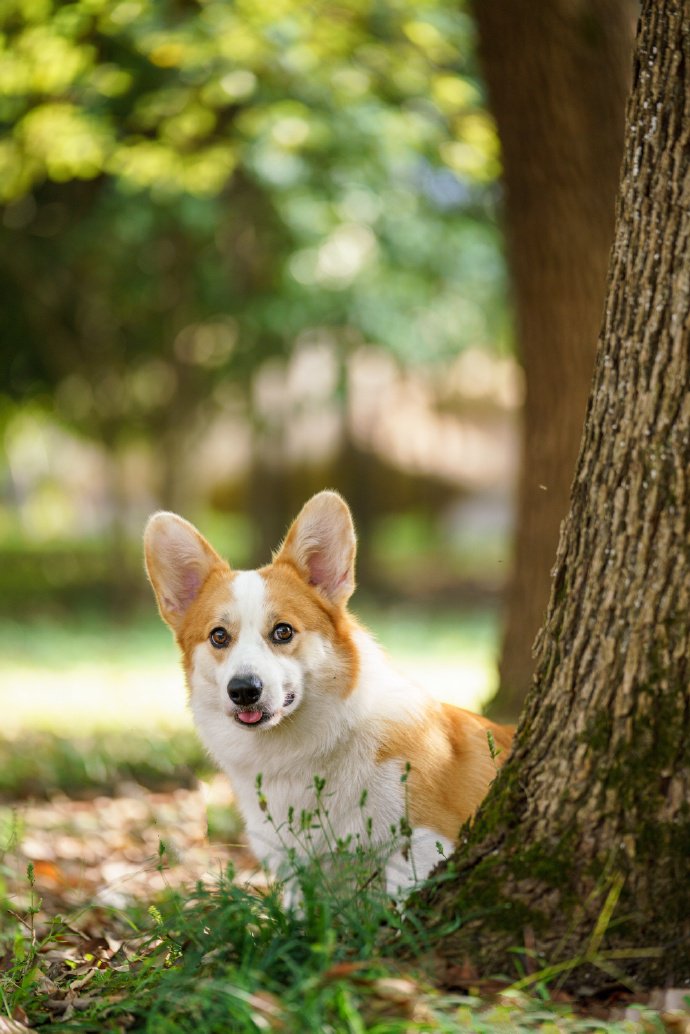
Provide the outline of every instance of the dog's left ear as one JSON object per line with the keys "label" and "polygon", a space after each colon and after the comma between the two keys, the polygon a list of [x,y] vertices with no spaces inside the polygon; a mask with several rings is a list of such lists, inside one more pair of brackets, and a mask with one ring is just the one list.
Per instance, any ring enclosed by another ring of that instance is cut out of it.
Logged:
{"label": "dog's left ear", "polygon": [[333,491],[322,491],[307,502],[293,523],[274,561],[291,563],[305,580],[319,590],[327,599],[336,604],[345,604],[355,588],[354,567],[356,548],[356,539],[353,522],[348,506],[339,494]]}

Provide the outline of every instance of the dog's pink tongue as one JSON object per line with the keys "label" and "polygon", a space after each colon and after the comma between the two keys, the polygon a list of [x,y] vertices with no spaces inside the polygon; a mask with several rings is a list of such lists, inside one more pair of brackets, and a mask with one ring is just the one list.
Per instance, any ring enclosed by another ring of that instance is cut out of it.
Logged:
{"label": "dog's pink tongue", "polygon": [[256,710],[254,711],[237,711],[237,718],[244,723],[249,724],[254,724],[260,721],[263,716],[263,712]]}

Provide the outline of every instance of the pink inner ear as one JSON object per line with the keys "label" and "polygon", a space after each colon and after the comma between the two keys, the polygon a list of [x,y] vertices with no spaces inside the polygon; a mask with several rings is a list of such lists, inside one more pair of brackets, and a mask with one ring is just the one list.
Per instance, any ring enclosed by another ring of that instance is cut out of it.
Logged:
{"label": "pink inner ear", "polygon": [[177,572],[177,579],[176,590],[174,599],[165,596],[165,607],[174,613],[183,613],[198,594],[202,581],[199,571],[194,567],[186,567]]}
{"label": "pink inner ear", "polygon": [[318,586],[328,584],[331,572],[327,563],[321,554],[316,553],[309,557],[308,562],[308,566],[310,574],[310,584]]}
{"label": "pink inner ear", "polygon": [[308,566],[310,574],[310,584],[319,587],[323,587],[327,592],[332,593],[347,581],[348,575],[347,567],[340,576],[335,576],[332,568],[327,561],[322,555],[317,553],[312,555],[308,561]]}
{"label": "pink inner ear", "polygon": [[184,605],[188,605],[197,595],[201,587],[202,581],[199,570],[195,567],[185,568],[183,575],[180,595],[181,601]]}

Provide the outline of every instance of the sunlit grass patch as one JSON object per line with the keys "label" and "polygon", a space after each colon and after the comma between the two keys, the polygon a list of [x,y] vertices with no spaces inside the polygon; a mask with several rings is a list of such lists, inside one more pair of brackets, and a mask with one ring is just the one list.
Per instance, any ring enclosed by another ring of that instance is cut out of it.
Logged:
{"label": "sunlit grass patch", "polygon": [[[95,731],[153,730],[158,727],[174,730],[191,728],[181,667],[170,634],[154,613],[125,622],[109,621],[104,615],[78,613],[59,623],[53,620],[0,621],[0,701],[5,736],[23,729],[44,729],[67,735]],[[466,707],[478,709],[495,689],[494,655],[496,635],[496,616],[488,610],[474,614],[452,610],[437,612],[362,605],[360,612],[364,621],[379,638],[398,667],[437,696]]]}
{"label": "sunlit grass patch", "polygon": [[183,679],[173,643],[168,632],[154,616],[126,623],[110,621],[104,616],[77,614],[62,623],[48,620],[0,622],[0,703],[5,715],[4,730],[5,734],[28,728],[46,729],[66,734],[100,730],[150,729],[162,725],[169,728],[190,727]]}

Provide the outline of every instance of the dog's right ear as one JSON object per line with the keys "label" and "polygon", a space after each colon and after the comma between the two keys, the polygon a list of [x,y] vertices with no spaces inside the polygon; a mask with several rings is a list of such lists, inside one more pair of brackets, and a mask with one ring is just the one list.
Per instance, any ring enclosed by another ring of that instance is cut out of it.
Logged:
{"label": "dog's right ear", "polygon": [[192,524],[175,514],[168,512],[158,512],[149,519],[144,534],[144,547],[146,570],[157,600],[161,616],[176,631],[180,628],[189,607],[197,596],[213,568],[218,566],[227,567],[225,563]]}

